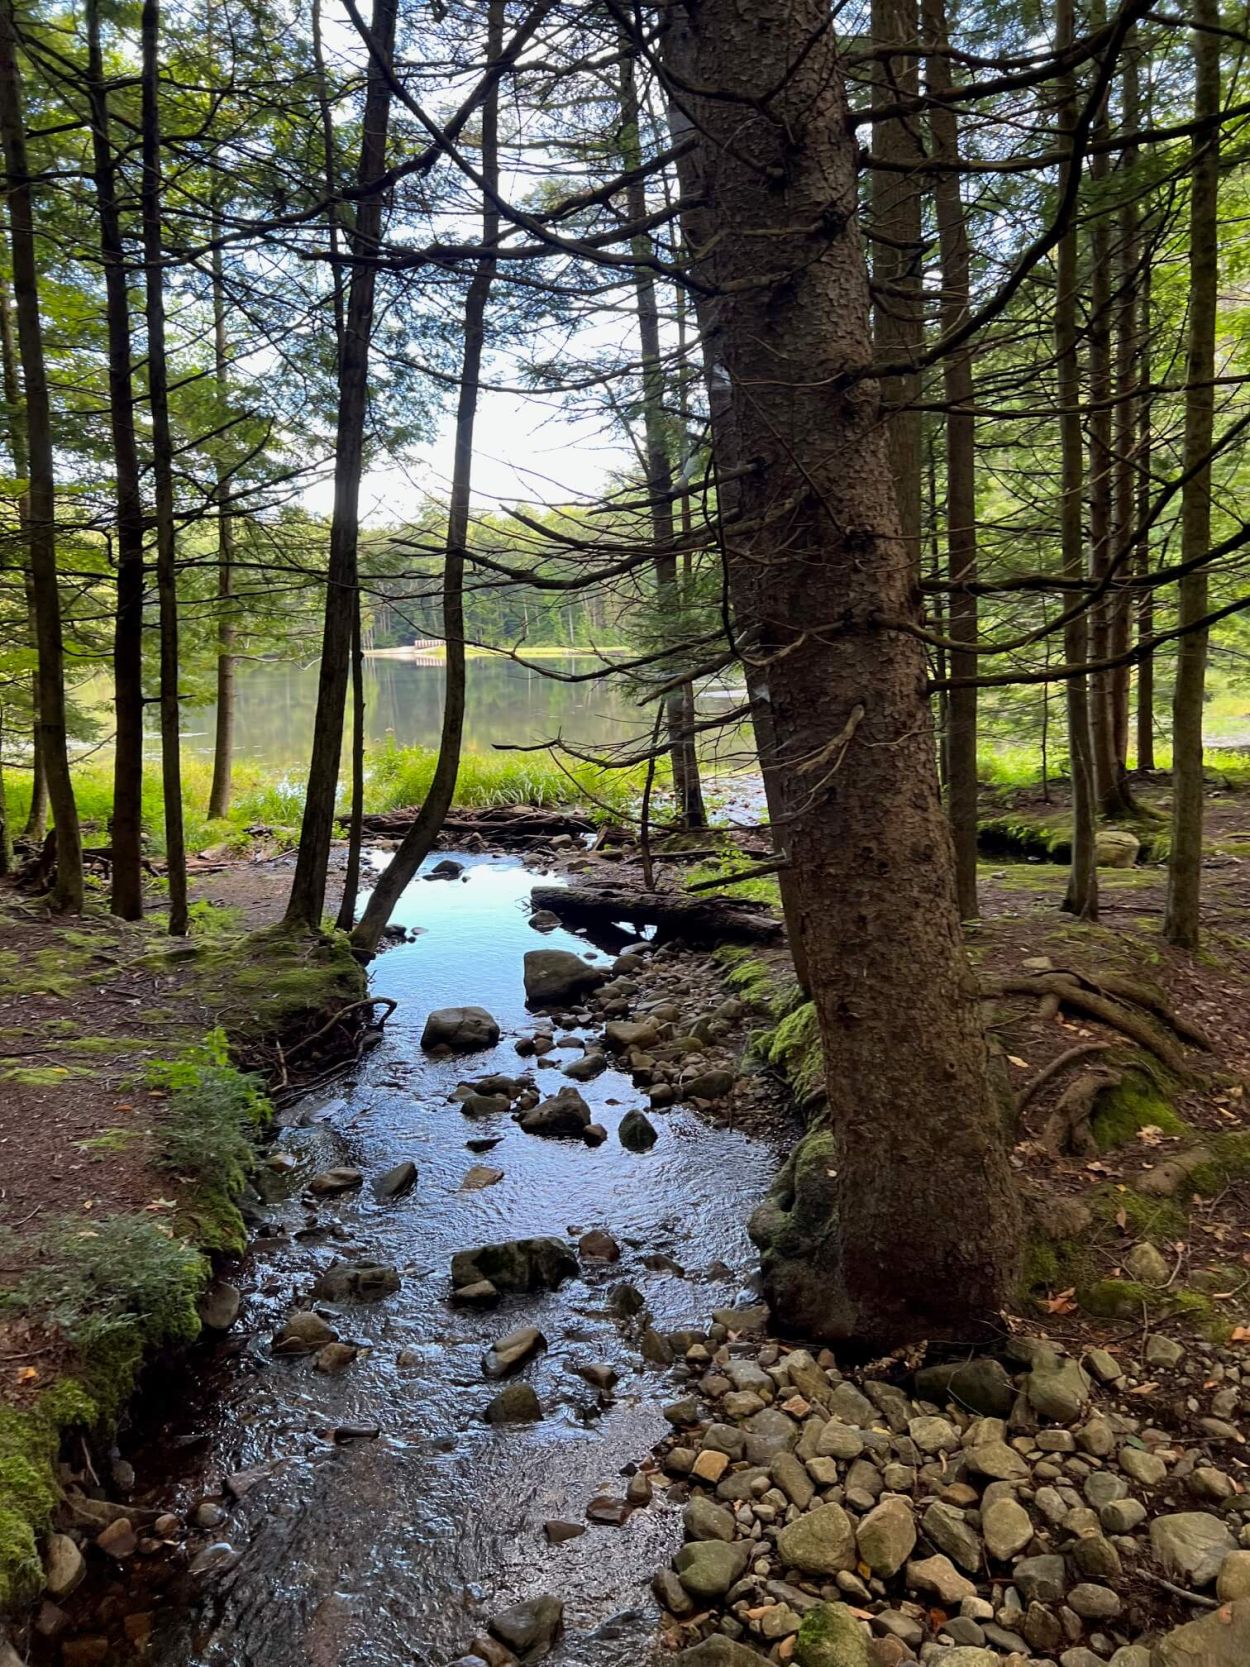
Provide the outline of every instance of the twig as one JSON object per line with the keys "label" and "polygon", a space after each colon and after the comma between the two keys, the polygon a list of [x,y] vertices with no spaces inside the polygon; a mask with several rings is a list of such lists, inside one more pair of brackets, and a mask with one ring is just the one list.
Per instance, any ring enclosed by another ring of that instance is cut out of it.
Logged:
{"label": "twig", "polygon": [[732,874],[690,884],[686,889],[691,892],[707,891],[748,881],[755,878],[787,870],[789,866],[788,857],[783,856],[749,867]]}
{"label": "twig", "polygon": [[398,1001],[392,998],[371,996],[348,1004],[337,1012],[315,1032],[299,1041],[285,1052],[284,1063],[288,1064],[296,1054],[312,1044],[334,1027],[349,1014],[362,1008],[372,1008],[379,1005],[386,1006],[387,1012],[379,1022],[383,1025],[398,1006]]}
{"label": "twig", "polygon": [[1219,1601],[1182,1587],[1148,1570],[1139,1571],[1156,1584],[1173,1595],[1193,1605],[1214,1610],[1221,1607]]}

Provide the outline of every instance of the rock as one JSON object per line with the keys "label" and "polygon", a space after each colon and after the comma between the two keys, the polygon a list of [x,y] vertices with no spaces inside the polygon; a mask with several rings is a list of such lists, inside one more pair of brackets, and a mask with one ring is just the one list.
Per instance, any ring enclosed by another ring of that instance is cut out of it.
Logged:
{"label": "rock", "polygon": [[1155,1245],[1146,1240],[1134,1245],[1124,1258],[1124,1267],[1134,1280],[1152,1286],[1165,1286],[1171,1277],[1171,1265]]}
{"label": "rock", "polygon": [[535,1353],[547,1347],[546,1337],[536,1328],[531,1326],[517,1329],[492,1345],[483,1360],[483,1371],[488,1378],[499,1378],[516,1369]]}
{"label": "rock", "polygon": [[1163,1481],[1167,1473],[1166,1463],[1156,1455],[1139,1448],[1124,1446],[1118,1456],[1118,1463],[1125,1474],[1144,1486],[1153,1487]]}
{"label": "rock", "polygon": [[976,1597],[976,1588],[972,1581],[960,1574],[945,1555],[936,1555],[929,1558],[910,1562],[906,1570],[906,1581],[909,1589],[937,1597],[941,1603],[949,1606],[958,1604],[962,1599]]}
{"label": "rock", "polygon": [[[503,1094],[490,1094],[473,1091],[466,1094],[457,1101],[458,1108],[463,1115],[473,1118],[496,1116],[506,1112],[510,1109],[511,1099]],[[497,1144],[499,1136],[492,1142]]]}
{"label": "rock", "polygon": [[1171,1338],[1155,1333],[1148,1338],[1144,1351],[1145,1364],[1169,1368],[1175,1368],[1184,1357],[1185,1351],[1183,1345]]}
{"label": "rock", "polygon": [[976,1646],[958,1645],[940,1653],[940,1667],[1002,1667],[1002,1658],[991,1649]]}
{"label": "rock", "polygon": [[488,1282],[498,1291],[523,1292],[558,1288],[564,1280],[578,1275],[579,1265],[571,1249],[563,1241],[550,1237],[505,1241],[455,1253],[451,1263],[452,1284],[458,1291],[483,1281]]}
{"label": "rock", "polygon": [[121,1517],[110,1524],[97,1535],[95,1543],[98,1548],[117,1560],[125,1560],[134,1554],[138,1545],[138,1538],[133,1524],[129,1518]]}
{"label": "rock", "polygon": [[451,880],[459,877],[464,871],[465,865],[451,858],[445,858],[438,861],[422,878],[430,881],[439,880]]}
{"label": "rock", "polygon": [[623,1021],[613,1021],[606,1025],[604,1035],[605,1046],[614,1052],[627,1053],[634,1049],[646,1050],[656,1045],[660,1039],[659,1032],[652,1021],[644,1020],[639,1022]]}
{"label": "rock", "polygon": [[1038,1360],[1025,1380],[1025,1393],[1029,1403],[1040,1416],[1062,1424],[1070,1423],[1078,1417],[1089,1402],[1090,1386],[1088,1378],[1076,1359],[1052,1357]]}
{"label": "rock", "polygon": [[494,1047],[499,1042],[500,1032],[498,1024],[487,1010],[479,1006],[468,1005],[443,1008],[431,1012],[426,1019],[420,1043],[424,1050],[443,1049],[455,1053],[466,1053]]}
{"label": "rock", "polygon": [[777,1549],[783,1563],[804,1573],[834,1575],[840,1570],[854,1568],[856,1547],[854,1530],[850,1519],[840,1504],[830,1502],[822,1505],[787,1524],[778,1536]]}
{"label": "rock", "polygon": [[752,1649],[724,1636],[713,1636],[673,1658],[674,1667],[771,1667],[768,1659]]}
{"label": "rock", "polygon": [[54,1599],[64,1598],[74,1591],[84,1577],[86,1564],[81,1551],[77,1544],[69,1535],[54,1532],[48,1539],[45,1556],[45,1586],[48,1593]]}
{"label": "rock", "polygon": [[745,1455],[752,1463],[767,1465],[781,1452],[791,1450],[797,1445],[800,1431],[796,1422],[785,1413],[773,1407],[766,1407],[747,1418],[743,1427],[745,1434]]}
{"label": "rock", "polygon": [[532,1006],[559,1006],[571,1003],[579,996],[596,988],[605,981],[607,975],[605,969],[591,965],[572,952],[552,949],[528,950],[524,956],[524,984],[527,1003]]}
{"label": "rock", "polygon": [[477,1280],[453,1290],[450,1300],[456,1304],[464,1306],[491,1306],[499,1300],[499,1289],[488,1280]]}
{"label": "rock", "polygon": [[341,1166],[320,1173],[312,1177],[308,1183],[308,1191],[317,1196],[333,1196],[355,1189],[363,1183],[363,1175],[360,1170],[349,1166]]}
{"label": "rock", "polygon": [[376,1301],[399,1290],[401,1282],[398,1270],[390,1265],[336,1261],[317,1278],[312,1293],[315,1300],[338,1303],[351,1300],[362,1301]]}
{"label": "rock", "polygon": [[1121,1599],[1109,1587],[1094,1583],[1082,1582],[1073,1587],[1067,1594],[1066,1601],[1069,1607],[1084,1620],[1091,1622],[1111,1622],[1119,1616],[1123,1607]]}
{"label": "rock", "polygon": [[387,1201],[397,1199],[411,1190],[418,1180],[418,1172],[416,1164],[410,1160],[404,1160],[380,1176],[374,1184],[374,1192],[379,1200]]}
{"label": "rock", "polygon": [[715,1449],[705,1449],[698,1454],[689,1472],[697,1479],[714,1485],[720,1481],[731,1462],[728,1455]]}
{"label": "rock", "polygon": [[1212,1514],[1203,1512],[1184,1512],[1155,1517],[1150,1524],[1150,1540],[1154,1556],[1166,1574],[1183,1585],[1202,1587],[1215,1580],[1228,1553],[1236,1548],[1233,1536],[1223,1522]]}
{"label": "rock", "polygon": [[602,1525],[619,1527],[624,1523],[630,1513],[630,1507],[624,1499],[602,1494],[593,1498],[587,1505],[586,1514],[588,1521]]}
{"label": "rock", "polygon": [[583,1131],[582,1135],[583,1143],[589,1147],[597,1147],[603,1145],[608,1140],[608,1132],[605,1126],[596,1122],[590,1122]]}
{"label": "rock", "polygon": [[550,1544],[563,1544],[586,1533],[586,1524],[554,1520],[548,1520],[544,1525],[544,1532]]}
{"label": "rock", "polygon": [[309,1311],[297,1311],[289,1316],[275,1335],[273,1342],[273,1352],[287,1355],[301,1355],[313,1353],[336,1339],[337,1334],[320,1316]]}
{"label": "rock", "polygon": [[1216,1596],[1222,1603],[1250,1598],[1250,1550],[1237,1550],[1228,1554],[1221,1565],[1216,1584]]}
{"label": "rock", "polygon": [[356,1359],[360,1351],[358,1347],[341,1341],[335,1341],[328,1344],[317,1353],[314,1360],[314,1369],[328,1375],[335,1375],[342,1371]]}
{"label": "rock", "polygon": [[943,1501],[934,1501],[925,1512],[922,1524],[925,1535],[940,1551],[971,1572],[979,1572],[982,1562],[981,1539],[966,1521],[962,1510]]}
{"label": "rock", "polygon": [[688,1539],[701,1541],[718,1540],[731,1544],[735,1537],[735,1521],[731,1512],[700,1495],[696,1495],[686,1505],[683,1512],[683,1526]]}
{"label": "rock", "polygon": [[922,1416],[908,1420],[908,1435],[923,1454],[934,1455],[943,1452],[953,1452],[959,1448],[959,1433],[947,1419],[934,1416]]}
{"label": "rock", "polygon": [[459,1191],[466,1192],[481,1190],[496,1184],[504,1179],[505,1172],[495,1167],[478,1164],[474,1164],[466,1171],[460,1185]]}
{"label": "rock", "polygon": [[545,933],[557,929],[560,925],[559,917],[549,910],[541,909],[530,912],[528,923],[534,930]]}
{"label": "rock", "polygon": [[704,1071],[681,1083],[681,1093],[684,1098],[694,1098],[706,1100],[714,1100],[723,1098],[730,1093],[736,1080],[733,1071],[719,1069]]}
{"label": "rock", "polygon": [[709,1541],[690,1541],[674,1557],[674,1567],[684,1588],[695,1598],[709,1599],[723,1596],[740,1578],[747,1564],[749,1552],[747,1544],[730,1544],[717,1539]]}
{"label": "rock", "polygon": [[1014,1498],[1002,1497],[983,1507],[981,1527],[986,1546],[991,1556],[1000,1561],[1008,1560],[1026,1547],[1033,1535],[1033,1526],[1028,1513]]}
{"label": "rock", "polygon": [[601,1229],[592,1229],[581,1235],[578,1241],[578,1250],[580,1255],[587,1259],[609,1262],[616,1262],[620,1257],[620,1246],[610,1234]]}
{"label": "rock", "polygon": [[541,1136],[582,1138],[591,1118],[589,1106],[578,1091],[569,1085],[560,1089],[556,1095],[543,1101],[537,1106],[523,1113],[520,1119],[520,1127],[524,1132]]}
{"label": "rock", "polygon": [[563,1074],[576,1081],[589,1081],[601,1074],[607,1067],[608,1063],[604,1053],[592,1050],[579,1058],[571,1061],[562,1068]]}
{"label": "rock", "polygon": [[916,1543],[916,1528],[910,1504],[900,1496],[891,1496],[884,1499],[860,1520],[856,1533],[859,1557],[879,1578],[888,1579],[905,1563]]}
{"label": "rock", "polygon": [[772,1481],[800,1511],[806,1510],[811,1502],[815,1490],[813,1482],[804,1464],[791,1452],[786,1451],[777,1455],[771,1466]]}
{"label": "rock", "polygon": [[794,1652],[794,1660],[802,1667],[872,1667],[868,1635],[863,1626],[844,1604],[822,1602],[807,1611],[800,1626]]}
{"label": "rock", "polygon": [[563,1603],[558,1597],[542,1595],[517,1604],[491,1619],[488,1624],[490,1632],[510,1648],[523,1663],[537,1662],[550,1652],[563,1631]]}
{"label": "rock", "polygon": [[1250,1659],[1250,1598],[1242,1598],[1170,1632],[1154,1649],[1151,1667],[1244,1667]]}
{"label": "rock", "polygon": [[594,1388],[605,1393],[610,1392],[618,1380],[618,1373],[612,1366],[604,1364],[586,1364],[574,1367],[575,1372]]}
{"label": "rock", "polygon": [[1012,1581],[1025,1603],[1037,1602],[1043,1604],[1057,1603],[1063,1599],[1067,1585],[1065,1564],[1062,1556],[1046,1554],[1021,1560],[1012,1569]]}
{"label": "rock", "polygon": [[1116,869],[1129,869],[1135,865],[1140,849],[1140,840],[1129,830],[1113,828],[1099,828],[1096,833],[1095,850],[1097,866]]}
{"label": "rock", "polygon": [[533,1387],[529,1383],[519,1382],[507,1386],[489,1402],[483,1413],[486,1422],[494,1424],[541,1421],[543,1416],[541,1404]]}
{"label": "rock", "polygon": [[628,1111],[622,1119],[618,1129],[618,1136],[622,1145],[628,1150],[639,1152],[650,1150],[654,1145],[658,1137],[655,1127],[641,1110],[636,1108]]}
{"label": "rock", "polygon": [[974,1473],[998,1481],[1027,1479],[1030,1474],[1028,1466],[1018,1453],[1001,1440],[992,1440],[967,1448],[965,1457],[968,1469]]}
{"label": "rock", "polygon": [[205,1292],[200,1301],[198,1311],[202,1325],[210,1331],[225,1332],[232,1327],[240,1312],[242,1296],[238,1287],[225,1281],[214,1281]]}
{"label": "rock", "polygon": [[1015,1399],[1015,1390],[1010,1377],[999,1361],[986,1357],[964,1362],[947,1363],[924,1368],[915,1375],[915,1388],[918,1397],[940,1403],[950,1402],[983,1416],[1005,1418],[1011,1412]]}

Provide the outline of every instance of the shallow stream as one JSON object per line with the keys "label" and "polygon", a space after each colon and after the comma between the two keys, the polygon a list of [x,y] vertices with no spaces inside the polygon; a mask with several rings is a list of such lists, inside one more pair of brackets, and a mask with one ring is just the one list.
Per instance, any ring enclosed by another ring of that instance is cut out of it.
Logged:
{"label": "shallow stream", "polygon": [[[526,905],[535,874],[513,858],[466,856],[461,880],[413,882],[395,919],[420,933],[374,963],[373,992],[399,1001],[381,1042],[336,1090],[300,1107],[278,1145],[299,1157],[248,1264],[243,1314],[216,1364],[138,1461],[142,1487],[156,1465],[170,1472],[185,1507],[220,1491],[225,1476],[258,1471],[221,1526],[197,1541],[219,1540],[239,1554],[236,1565],[199,1583],[169,1623],[159,1621],[147,1659],[158,1667],[439,1667],[457,1656],[487,1616],[517,1599],[547,1591],[564,1598],[567,1633],[551,1660],[567,1667],[643,1667],[650,1657],[657,1615],[647,1581],[680,1541],[680,1518],[661,1496],[618,1527],[590,1525],[578,1539],[551,1546],[542,1529],[548,1518],[579,1522],[596,1492],[624,1493],[625,1469],[643,1457],[666,1428],[657,1405],[674,1393],[661,1375],[644,1369],[607,1307],[611,1288],[625,1279],[641,1289],[660,1330],[700,1324],[739,1294],[752,1260],[743,1225],[774,1167],[770,1147],[679,1108],[656,1116],[661,1138],[649,1154],[626,1152],[615,1136],[620,1117],[643,1097],[619,1071],[579,1086],[610,1137],[601,1148],[525,1135],[506,1114],[470,1121],[448,1097],[462,1079],[534,1065],[514,1052],[516,1037],[535,1028],[522,991],[523,952],[543,944],[588,953],[586,942],[562,930],[540,937],[528,926]],[[621,1261],[537,1296],[511,1297],[484,1315],[450,1308],[448,1266],[453,1251],[492,1241],[605,1227],[622,1245]],[[321,1376],[307,1359],[275,1359],[270,1337],[292,1305],[335,1256],[357,1253],[400,1268],[402,1289],[379,1303],[342,1305],[332,1318],[341,1338],[367,1348],[339,1377]],[[546,1414],[540,1424],[488,1427],[481,1411],[498,1386],[484,1380],[480,1358],[491,1341],[527,1323],[540,1327],[550,1346],[520,1373],[535,1385]],[[502,1027],[498,1048],[464,1058],[431,1061],[418,1042],[429,1009],[468,1003],[487,1006]],[[310,1174],[338,1161],[358,1165],[367,1178],[360,1192],[310,1211],[299,1190]],[[396,1202],[378,1203],[369,1181],[408,1157],[420,1167],[416,1189]],[[621,1377],[606,1410],[574,1365],[611,1364]],[[503,1169],[504,1180],[478,1191],[460,1190],[472,1163]],[[568,1079],[548,1068],[534,1074],[546,1093]],[[376,1438],[333,1439],[349,1426],[378,1429]],[[490,1153],[475,1154],[466,1140],[500,1135]],[[644,1265],[666,1256],[682,1271]]]}

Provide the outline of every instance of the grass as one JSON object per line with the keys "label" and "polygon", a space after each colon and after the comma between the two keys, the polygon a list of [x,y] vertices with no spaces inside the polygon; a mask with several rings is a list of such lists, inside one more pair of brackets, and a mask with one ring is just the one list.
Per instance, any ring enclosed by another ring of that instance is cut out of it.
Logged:
{"label": "grass", "polygon": [[[1005,743],[981,749],[978,753],[978,779],[985,788],[1001,792],[1031,790],[1040,787],[1042,779],[1040,748],[1024,743]],[[1250,789],[1250,757],[1240,757],[1213,745],[1205,748],[1204,767],[1232,789]],[[1053,783],[1066,779],[1068,764],[1066,752],[1051,753],[1048,765],[1049,780]],[[1161,771],[1170,770],[1172,761],[1171,746],[1160,742],[1155,751],[1155,768]]]}

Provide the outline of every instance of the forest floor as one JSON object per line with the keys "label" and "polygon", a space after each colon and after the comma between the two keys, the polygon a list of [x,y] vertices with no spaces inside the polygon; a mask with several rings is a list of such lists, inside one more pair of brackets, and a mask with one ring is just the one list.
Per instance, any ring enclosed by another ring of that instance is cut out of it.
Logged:
{"label": "forest floor", "polygon": [[[1028,991],[1001,997],[990,1020],[1017,1095],[1071,1049],[1106,1044],[1037,1091],[1022,1114],[1014,1155],[1032,1221],[1026,1272],[1010,1324],[1080,1355],[1093,1348],[1139,1353],[1157,1335],[1211,1364],[1250,1337],[1250,1135],[1245,1095],[1250,1069],[1250,795],[1216,787],[1209,800],[1203,947],[1195,957],[1175,952],[1161,939],[1166,870],[1151,866],[1100,870],[1101,918],[1078,923],[1060,911],[1067,869],[1051,861],[990,861],[981,866],[981,919],[967,928],[971,956],[981,978],[1000,982],[1074,971],[1094,991],[1125,977],[1149,986],[1160,1007],[1144,1020],[1159,1052],[1090,1015]],[[0,1278],[11,1284],[41,1262],[51,1235],[145,1212],[160,1224],[176,1220],[188,1201],[161,1156],[162,1089],[151,1072],[215,1030],[273,1036],[273,978],[238,964],[238,938],[277,919],[289,885],[289,857],[261,851],[242,861],[205,864],[193,878],[197,936],[190,948],[162,937],[159,893],[148,922],[127,926],[96,909],[71,925],[51,920],[15,892],[0,900],[0,1074]],[[0,1401],[29,1409],[68,1362],[63,1343],[19,1310],[0,1321]],[[641,868],[629,846],[560,858],[586,883],[641,884]],[[1064,805],[1020,791],[986,807],[1021,823],[1062,821]],[[1089,1077],[1089,1096],[1073,1120],[1055,1118],[1067,1091]],[[756,956],[779,991],[788,983],[784,951]],[[1182,1031],[1211,1039],[1211,1049],[1188,1046],[1160,1012],[1179,1018]],[[277,1077],[284,1063],[271,1044],[255,1060]],[[1153,783],[1143,796],[1165,803],[1166,783]],[[287,997],[307,996],[297,967]],[[788,1660],[783,1637],[771,1649],[774,1659]]]}

